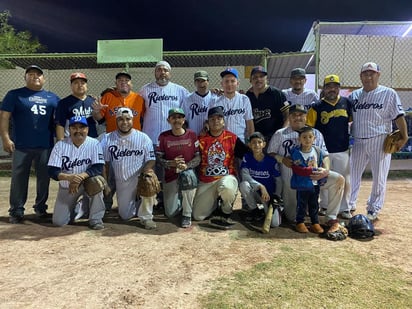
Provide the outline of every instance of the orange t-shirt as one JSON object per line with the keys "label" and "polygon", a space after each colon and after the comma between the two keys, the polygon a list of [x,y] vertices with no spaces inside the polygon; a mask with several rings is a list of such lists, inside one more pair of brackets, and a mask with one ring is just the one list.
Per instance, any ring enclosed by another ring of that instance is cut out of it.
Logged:
{"label": "orange t-shirt", "polygon": [[145,109],[144,99],[137,93],[131,91],[127,97],[123,98],[118,91],[114,90],[104,94],[100,101],[104,105],[108,105],[108,108],[102,109],[101,114],[105,119],[106,123],[106,132],[108,133],[117,130],[116,119],[116,113],[119,108],[123,107],[127,107],[131,109],[133,113],[133,127],[141,132],[142,125],[141,120],[143,117]]}

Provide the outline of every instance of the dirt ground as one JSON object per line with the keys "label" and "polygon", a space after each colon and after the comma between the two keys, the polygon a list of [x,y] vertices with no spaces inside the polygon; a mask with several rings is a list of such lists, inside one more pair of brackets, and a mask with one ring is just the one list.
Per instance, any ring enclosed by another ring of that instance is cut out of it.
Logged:
{"label": "dirt ground", "polygon": [[[155,217],[159,229],[147,232],[139,223],[138,218],[123,223],[113,211],[105,219],[106,230],[98,231],[89,230],[85,219],[74,225],[59,228],[51,226],[51,219],[37,219],[33,213],[34,179],[31,180],[24,224],[12,225],[8,223],[8,212],[9,178],[3,176],[0,180],[0,249],[1,254],[0,269],[0,308],[200,308],[197,297],[208,292],[211,286],[211,281],[223,275],[250,268],[253,264],[272,260],[283,246],[345,246],[348,250],[366,254],[374,261],[386,266],[396,267],[412,276],[412,256],[410,231],[411,211],[410,213],[412,179],[392,180],[388,182],[386,201],[383,212],[375,226],[379,235],[369,242],[362,242],[348,238],[340,242],[332,242],[314,235],[303,235],[296,232],[289,226],[274,228],[267,236],[237,223],[232,231],[220,231],[212,229],[204,222],[196,222],[191,229],[180,229],[177,222],[170,222],[160,214]],[[365,203],[371,188],[371,180],[363,180],[358,207],[358,213],[365,213]],[[52,181],[50,190],[49,211],[52,211],[58,183]]]}

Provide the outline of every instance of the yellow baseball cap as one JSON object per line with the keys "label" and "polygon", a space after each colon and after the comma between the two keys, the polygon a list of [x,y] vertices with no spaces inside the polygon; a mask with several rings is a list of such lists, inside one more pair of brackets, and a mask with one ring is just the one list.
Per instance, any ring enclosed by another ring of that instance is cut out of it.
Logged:
{"label": "yellow baseball cap", "polygon": [[324,80],[324,84],[323,85],[325,86],[330,83],[335,83],[339,85],[340,85],[340,81],[339,76],[335,75],[327,75]]}

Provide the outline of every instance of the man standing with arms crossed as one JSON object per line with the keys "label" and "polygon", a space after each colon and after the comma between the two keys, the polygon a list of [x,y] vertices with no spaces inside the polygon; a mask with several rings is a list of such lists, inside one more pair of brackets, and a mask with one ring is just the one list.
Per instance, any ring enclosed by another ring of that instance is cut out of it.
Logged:
{"label": "man standing with arms crossed", "polygon": [[356,209],[356,204],[361,182],[361,178],[367,164],[370,163],[373,181],[372,190],[367,202],[367,218],[372,221],[377,219],[384,203],[387,177],[389,172],[391,158],[391,154],[384,153],[383,149],[383,145],[386,135],[392,132],[392,121],[394,121],[402,135],[402,139],[398,141],[396,145],[399,151],[405,145],[408,139],[407,125],[405,119],[405,113],[402,107],[398,94],[391,88],[379,85],[379,78],[381,74],[381,70],[377,64],[372,62],[367,62],[362,66],[360,76],[363,87],[353,92],[349,98],[353,100],[353,122],[351,128],[354,139],[354,144],[352,149],[350,170],[351,176],[351,194],[349,204],[352,210]]}
{"label": "man standing with arms crossed", "polygon": [[[0,108],[0,131],[4,150],[12,155],[12,170],[10,194],[9,222],[13,224],[22,222],[24,218],[24,206],[27,200],[29,177],[32,164],[34,160],[37,182],[37,191],[34,208],[35,213],[40,217],[46,217],[47,202],[49,191],[49,183],[50,179],[47,172],[47,163],[51,149],[53,145],[54,123],[53,115],[59,99],[56,94],[42,89],[45,81],[42,69],[35,65],[29,65],[25,71],[25,77],[26,86],[21,88],[12,90],[7,93]],[[9,133],[10,117],[13,121],[13,135],[11,139]]]}

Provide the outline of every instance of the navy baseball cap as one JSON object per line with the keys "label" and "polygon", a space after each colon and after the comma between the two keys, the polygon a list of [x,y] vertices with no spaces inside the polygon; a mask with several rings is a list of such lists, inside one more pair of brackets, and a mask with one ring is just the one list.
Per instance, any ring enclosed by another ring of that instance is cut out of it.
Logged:
{"label": "navy baseball cap", "polygon": [[213,107],[209,109],[208,114],[208,118],[216,115],[223,117],[224,117],[224,113],[223,106],[215,106],[217,107]]}
{"label": "navy baseball cap", "polygon": [[251,71],[251,76],[252,76],[257,73],[264,73],[262,74],[267,75],[267,73],[266,69],[262,66],[258,66],[254,67]]}
{"label": "navy baseball cap", "polygon": [[38,70],[42,75],[43,73],[43,71],[39,66],[35,65],[28,65],[30,66],[26,67],[25,72],[26,74],[29,70],[33,69]]}
{"label": "navy baseball cap", "polygon": [[257,138],[262,139],[260,140],[266,141],[266,140],[264,136],[261,132],[256,131],[250,135],[248,139],[248,141],[249,143],[252,139]]}
{"label": "navy baseball cap", "polygon": [[69,126],[71,126],[78,123],[84,125],[84,126],[88,126],[87,119],[85,117],[81,116],[74,116],[70,118],[69,122]]}
{"label": "navy baseball cap", "polygon": [[124,76],[128,78],[130,80],[132,79],[131,75],[129,73],[125,72],[121,72],[117,73],[115,78],[116,80],[122,76]]}
{"label": "navy baseball cap", "polygon": [[232,74],[237,79],[239,79],[239,75],[237,70],[234,68],[228,67],[230,68],[226,68],[222,73],[221,71],[220,75],[222,78],[227,75],[230,74]]}
{"label": "navy baseball cap", "polygon": [[295,105],[290,106],[289,110],[289,114],[293,113],[294,112],[299,112],[304,113],[306,114],[307,112],[304,106],[302,105],[297,104]]}

